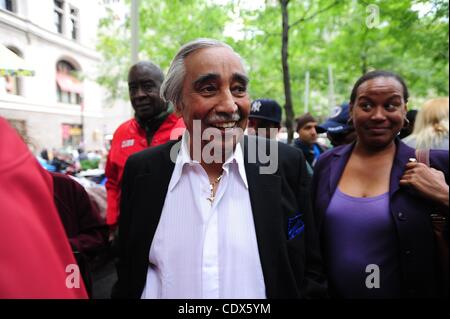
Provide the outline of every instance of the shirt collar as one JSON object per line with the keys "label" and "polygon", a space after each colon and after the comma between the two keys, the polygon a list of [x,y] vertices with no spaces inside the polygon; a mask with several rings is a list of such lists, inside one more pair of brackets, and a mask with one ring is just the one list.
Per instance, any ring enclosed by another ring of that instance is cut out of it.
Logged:
{"label": "shirt collar", "polygon": [[239,174],[246,188],[248,189],[248,183],[247,181],[245,167],[244,162],[243,149],[241,144],[244,140],[242,138],[241,141],[236,145],[234,153],[227,159],[223,165],[223,169],[228,173],[229,165],[231,163],[236,163],[237,165]]}
{"label": "shirt collar", "polygon": [[187,130],[183,134],[180,143],[180,149],[177,156],[175,165],[171,180],[169,184],[168,191],[172,191],[177,184],[181,177],[183,169],[186,164],[191,165],[199,162],[191,159],[189,154],[188,147],[189,136]]}
{"label": "shirt collar", "polygon": [[[192,160],[190,154],[188,144],[189,146],[189,134],[186,129],[182,136],[180,148],[176,161],[175,166],[170,183],[168,189],[170,192],[176,186],[180,179],[185,165],[193,165],[200,164],[197,160]],[[232,155],[228,157],[224,164],[222,166],[224,170],[228,175],[229,171],[229,167],[231,163],[236,163],[238,167],[238,171],[244,184],[246,188],[248,188],[248,184],[245,171],[244,158],[241,143],[240,141],[236,146],[234,151]]]}

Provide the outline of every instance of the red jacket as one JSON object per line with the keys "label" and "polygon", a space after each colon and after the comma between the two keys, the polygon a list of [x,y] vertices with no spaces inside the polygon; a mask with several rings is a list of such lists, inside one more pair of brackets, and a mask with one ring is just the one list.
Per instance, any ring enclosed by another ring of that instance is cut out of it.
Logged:
{"label": "red jacket", "polygon": [[[115,132],[113,138],[105,169],[105,174],[107,178],[106,186],[107,192],[107,208],[106,221],[109,226],[117,225],[119,213],[120,189],[120,185],[124,168],[126,161],[130,155],[145,149],[149,147],[146,138],[146,132],[138,123],[135,119],[130,119],[119,126]],[[151,142],[151,147],[166,143],[170,140],[176,139],[183,134],[185,128],[183,120],[174,114],[170,114],[155,133]]]}
{"label": "red jacket", "polygon": [[[54,204],[52,191],[53,187],[51,176],[39,164],[19,137],[4,119],[0,117],[0,269],[0,298],[88,298],[81,276],[76,276],[77,270],[73,267],[76,263],[62,224]],[[78,283],[78,287],[72,285]]]}

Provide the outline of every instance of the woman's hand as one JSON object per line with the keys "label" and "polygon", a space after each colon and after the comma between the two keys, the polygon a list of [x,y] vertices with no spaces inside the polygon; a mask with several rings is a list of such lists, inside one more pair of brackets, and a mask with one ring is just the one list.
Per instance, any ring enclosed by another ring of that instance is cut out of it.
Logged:
{"label": "woman's hand", "polygon": [[440,171],[418,162],[411,162],[406,165],[405,172],[400,181],[400,185],[405,186],[410,186],[417,190],[420,194],[441,204],[449,208],[449,187],[446,183],[444,174]]}

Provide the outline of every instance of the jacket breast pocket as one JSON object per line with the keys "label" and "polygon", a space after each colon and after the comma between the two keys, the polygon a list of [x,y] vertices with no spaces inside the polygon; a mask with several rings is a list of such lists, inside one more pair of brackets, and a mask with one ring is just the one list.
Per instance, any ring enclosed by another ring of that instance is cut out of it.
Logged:
{"label": "jacket breast pocket", "polygon": [[292,217],[288,217],[287,228],[287,233],[289,242],[290,241],[294,239],[303,235],[304,231],[304,227],[305,227],[303,219],[303,215],[301,213]]}

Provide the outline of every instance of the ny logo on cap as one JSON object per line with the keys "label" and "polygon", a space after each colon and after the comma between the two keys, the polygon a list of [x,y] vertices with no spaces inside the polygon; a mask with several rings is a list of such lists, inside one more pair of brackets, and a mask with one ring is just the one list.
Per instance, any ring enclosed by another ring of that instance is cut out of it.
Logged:
{"label": "ny logo on cap", "polygon": [[251,108],[251,112],[258,112],[260,111],[261,103],[260,101],[256,101],[252,103]]}
{"label": "ny logo on cap", "polygon": [[335,107],[334,107],[331,113],[330,118],[335,118],[340,115],[342,111],[342,107],[341,106],[337,106]]}

